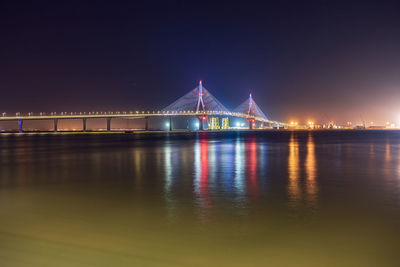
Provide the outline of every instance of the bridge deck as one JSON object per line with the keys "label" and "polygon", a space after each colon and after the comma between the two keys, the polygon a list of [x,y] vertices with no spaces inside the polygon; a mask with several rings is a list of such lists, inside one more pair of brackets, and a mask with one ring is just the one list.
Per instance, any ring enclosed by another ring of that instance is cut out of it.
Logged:
{"label": "bridge deck", "polygon": [[118,118],[135,119],[149,117],[154,117],[187,116],[225,116],[238,117],[248,119],[253,119],[257,121],[277,124],[286,125],[285,123],[263,119],[263,118],[256,117],[241,113],[225,112],[203,112],[199,113],[193,112],[156,112],[152,113],[140,112],[136,113],[126,112],[127,113],[111,114],[108,113],[104,114],[74,114],[52,115],[28,115],[10,116],[6,116],[0,117],[0,121],[7,121],[30,120],[43,120],[66,119],[103,119]]}

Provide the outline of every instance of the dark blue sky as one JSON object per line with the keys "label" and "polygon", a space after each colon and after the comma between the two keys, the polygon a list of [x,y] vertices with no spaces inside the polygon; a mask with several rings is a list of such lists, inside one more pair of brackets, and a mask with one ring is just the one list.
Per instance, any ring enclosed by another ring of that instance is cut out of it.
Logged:
{"label": "dark blue sky", "polygon": [[0,6],[0,89],[2,93],[0,111],[69,111],[158,109],[165,106],[196,86],[201,78],[204,82],[204,86],[229,108],[239,105],[251,91],[256,101],[265,113],[276,119],[356,121],[360,119],[382,121],[400,119],[400,5],[392,1],[361,2],[347,1],[276,1],[264,3],[245,1],[236,3],[219,1],[107,1],[39,1],[25,2],[1,1]]}

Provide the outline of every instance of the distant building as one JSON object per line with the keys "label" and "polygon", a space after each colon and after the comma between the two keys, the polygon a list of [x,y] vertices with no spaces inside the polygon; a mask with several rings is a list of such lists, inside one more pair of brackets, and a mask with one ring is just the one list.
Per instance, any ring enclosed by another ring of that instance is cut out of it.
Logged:
{"label": "distant building", "polygon": [[367,128],[369,129],[386,129],[386,126],[372,125]]}
{"label": "distant building", "polygon": [[372,125],[367,128],[369,129],[386,129],[386,126],[376,125]]}
{"label": "distant building", "polygon": [[360,130],[365,129],[365,126],[363,125],[356,125],[355,124],[354,129]]}

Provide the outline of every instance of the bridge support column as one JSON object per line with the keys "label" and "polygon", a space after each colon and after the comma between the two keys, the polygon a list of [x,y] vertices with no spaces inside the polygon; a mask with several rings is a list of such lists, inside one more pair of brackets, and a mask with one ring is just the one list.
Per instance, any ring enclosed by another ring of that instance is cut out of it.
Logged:
{"label": "bridge support column", "polygon": [[107,118],[106,120],[107,122],[107,131],[111,131],[111,118]]}
{"label": "bridge support column", "polygon": [[169,119],[169,131],[172,131],[173,129],[173,125],[172,122],[173,124],[172,117],[173,116],[170,116]]}
{"label": "bridge support column", "polygon": [[252,130],[253,130],[253,120],[249,119],[251,120],[248,120],[249,125],[249,129]]}
{"label": "bridge support column", "polygon": [[20,119],[18,121],[18,129],[19,133],[22,133],[23,131],[23,121],[24,120]]}
{"label": "bridge support column", "polygon": [[145,131],[148,131],[149,129],[149,117],[145,117]]}
{"label": "bridge support column", "polygon": [[87,119],[85,118],[83,118],[83,122],[82,129],[83,132],[86,132],[86,125]]}
{"label": "bridge support column", "polygon": [[57,132],[58,130],[58,119],[54,119],[54,132]]}
{"label": "bridge support column", "polygon": [[204,130],[204,125],[203,121],[204,121],[206,117],[204,116],[198,116],[199,124],[199,130],[202,131]]}

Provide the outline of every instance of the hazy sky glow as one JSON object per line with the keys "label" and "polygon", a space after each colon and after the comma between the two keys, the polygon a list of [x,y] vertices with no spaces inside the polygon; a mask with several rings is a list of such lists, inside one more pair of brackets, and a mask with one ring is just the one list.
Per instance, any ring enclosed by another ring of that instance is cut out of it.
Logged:
{"label": "hazy sky glow", "polygon": [[400,122],[400,4],[395,1],[377,1],[373,3],[351,1],[279,1],[263,4],[246,1],[241,4],[211,1],[144,1],[140,4],[135,1],[92,1],[37,1],[29,3],[6,1],[0,2],[0,66],[1,112],[82,111],[150,110],[163,108],[197,85],[199,79],[204,80],[204,85],[226,106],[232,109],[244,101],[250,91],[265,113],[276,120],[335,120],[339,122],[367,120],[383,124],[387,120]]}

